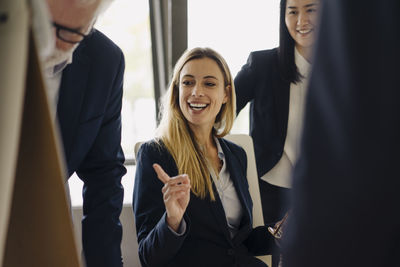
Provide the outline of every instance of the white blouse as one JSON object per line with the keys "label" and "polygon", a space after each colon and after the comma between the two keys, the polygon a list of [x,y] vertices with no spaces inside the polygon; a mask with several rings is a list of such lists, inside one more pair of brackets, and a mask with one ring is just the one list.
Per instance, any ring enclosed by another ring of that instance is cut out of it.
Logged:
{"label": "white blouse", "polygon": [[290,85],[290,96],[288,122],[287,133],[285,141],[283,155],[276,165],[268,172],[260,178],[271,184],[282,187],[289,188],[291,187],[291,174],[298,157],[300,148],[300,142],[303,124],[304,111],[308,82],[308,78],[310,67],[310,65],[304,57],[295,48],[295,63],[300,73],[304,78],[296,84],[292,83]]}

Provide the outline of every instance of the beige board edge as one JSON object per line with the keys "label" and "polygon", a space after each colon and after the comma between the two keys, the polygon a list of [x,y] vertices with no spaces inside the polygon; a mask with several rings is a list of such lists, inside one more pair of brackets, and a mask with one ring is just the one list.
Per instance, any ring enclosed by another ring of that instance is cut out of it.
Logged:
{"label": "beige board edge", "polygon": [[29,62],[26,86],[26,95],[24,107],[23,120],[14,191],[3,267],[37,266],[80,267],[80,263],[72,224],[71,215],[65,192],[65,170],[60,152],[58,136],[54,128],[36,52],[34,45],[33,36],[30,37]]}
{"label": "beige board edge", "polygon": [[14,181],[21,124],[24,96],[28,46],[28,10],[25,1],[19,0],[4,0],[0,2],[0,13],[7,18],[0,23],[0,42],[1,46],[0,53],[0,149],[0,252],[0,264],[3,260],[7,230],[9,218]]}

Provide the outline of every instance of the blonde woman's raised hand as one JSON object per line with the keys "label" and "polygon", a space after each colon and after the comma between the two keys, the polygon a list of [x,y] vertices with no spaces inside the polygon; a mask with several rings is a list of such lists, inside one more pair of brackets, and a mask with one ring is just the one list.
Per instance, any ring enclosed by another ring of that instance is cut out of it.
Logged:
{"label": "blonde woman's raised hand", "polygon": [[177,232],[190,199],[190,182],[189,178],[187,174],[178,175],[171,178],[162,168],[159,164],[153,164],[153,167],[158,177],[164,184],[162,189],[164,204],[166,208],[167,216],[167,223],[173,230]]}

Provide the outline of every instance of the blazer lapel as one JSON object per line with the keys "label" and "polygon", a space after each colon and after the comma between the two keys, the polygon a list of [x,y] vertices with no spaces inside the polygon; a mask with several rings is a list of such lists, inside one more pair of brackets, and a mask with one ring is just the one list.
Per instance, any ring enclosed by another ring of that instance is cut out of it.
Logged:
{"label": "blazer lapel", "polygon": [[243,164],[239,161],[238,156],[233,154],[226,142],[222,139],[218,139],[220,140],[221,147],[224,152],[225,157],[228,170],[229,170],[231,180],[233,181],[235,188],[244,210],[244,214],[250,218],[251,218],[252,206],[251,196],[250,195],[247,186],[242,182],[243,178],[247,180],[245,169],[241,168]]}
{"label": "blazer lapel", "polygon": [[67,162],[69,161],[71,149],[75,135],[75,133],[79,123],[79,117],[84,97],[88,79],[89,66],[90,64],[88,57],[81,52],[83,48],[79,46],[74,53],[73,61],[72,64],[68,65],[63,72],[59,95],[59,99],[57,109],[57,115],[62,135],[65,153]]}
{"label": "blazer lapel", "polygon": [[[227,167],[229,171],[231,179],[235,187],[237,194],[242,205],[243,213],[243,217],[240,226],[239,230],[234,239],[235,241],[240,239],[241,241],[241,236],[246,236],[251,229],[252,221],[252,201],[246,183],[243,183],[243,179],[247,179],[245,170],[240,166],[244,165],[239,161],[238,156],[233,154],[228,145],[223,139],[219,139],[221,146],[225,156]],[[226,223],[225,212],[224,216],[226,228],[228,228]],[[228,232],[229,235],[229,229]]]}
{"label": "blazer lapel", "polygon": [[216,188],[214,182],[212,184],[215,195],[216,200],[214,201],[210,201],[210,207],[212,211],[221,230],[225,236],[227,240],[231,243],[232,241],[226,219],[226,215],[220,199]]}

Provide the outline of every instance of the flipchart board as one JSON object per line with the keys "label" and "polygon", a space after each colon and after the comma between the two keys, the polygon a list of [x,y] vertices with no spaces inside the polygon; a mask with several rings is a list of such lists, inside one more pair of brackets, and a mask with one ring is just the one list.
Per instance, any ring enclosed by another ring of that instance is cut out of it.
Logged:
{"label": "flipchart board", "polygon": [[[1,133],[4,129],[3,121],[12,124],[15,136],[1,134],[2,153],[6,138],[10,137],[9,141],[15,143],[8,146],[7,154],[14,158],[14,162],[1,154],[0,158],[2,167],[4,162],[14,169],[8,172],[7,183],[1,182],[0,196],[6,191],[10,193],[5,200],[9,207],[1,207],[0,228],[0,259],[3,267],[56,267],[80,267],[79,256],[74,235],[70,211],[64,186],[65,178],[65,169],[60,148],[57,132],[52,121],[38,59],[33,36],[29,25],[27,1],[21,0],[4,0],[1,5],[6,2],[19,8],[18,12],[9,12],[4,9],[9,17],[9,24],[13,22],[14,16],[24,23],[21,27],[21,41],[26,43],[25,48],[21,45],[19,53],[26,54],[24,65],[21,69],[12,71],[9,75],[13,75],[23,81],[22,93],[18,91],[18,82],[10,83],[5,87],[1,87],[1,97],[9,91],[17,90],[19,93],[12,97],[15,107],[12,113],[5,111],[10,117],[4,119],[1,114]],[[16,42],[13,46],[6,47],[12,51],[18,46]],[[4,66],[12,61],[2,61],[1,73]],[[20,77],[15,76],[13,72],[18,72]]]}
{"label": "flipchart board", "polygon": [[25,86],[28,35],[28,14],[26,6],[21,3],[23,1],[0,1],[0,265],[3,261],[3,258],[7,232],[12,193],[14,181],[21,124]]}

